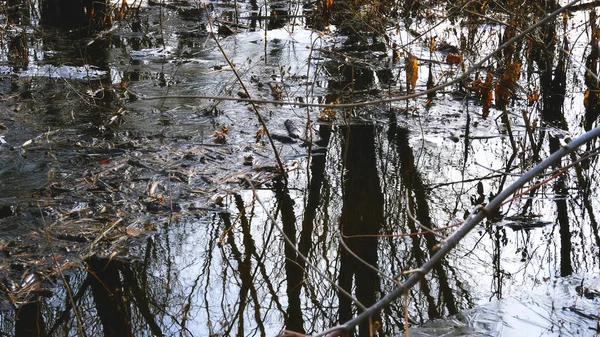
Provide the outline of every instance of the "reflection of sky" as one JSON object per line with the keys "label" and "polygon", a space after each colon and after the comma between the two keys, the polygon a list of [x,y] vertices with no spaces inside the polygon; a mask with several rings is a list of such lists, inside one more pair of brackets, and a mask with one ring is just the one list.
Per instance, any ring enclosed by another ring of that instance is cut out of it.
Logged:
{"label": "reflection of sky", "polygon": [[[37,66],[29,64],[31,65],[25,70],[20,72],[19,74],[24,77],[41,77],[60,78],[80,80],[94,79],[98,79],[107,74],[107,72],[90,65],[86,65],[79,67],[69,66],[61,65],[63,66],[43,65]],[[2,67],[6,69],[0,68],[0,73],[10,73],[11,69],[8,67]]]}
{"label": "reflection of sky", "polygon": [[591,301],[580,296],[576,291],[576,287],[580,286],[582,282],[596,289],[600,284],[597,276],[589,275],[584,278],[576,276],[553,280],[545,282],[534,290],[522,290],[519,295],[509,297],[499,301],[495,300],[466,312],[453,320],[440,320],[429,323],[424,326],[411,329],[410,336],[418,337],[433,336],[458,336],[473,337],[480,336],[501,337],[538,336],[592,336],[597,328],[596,323],[593,319],[586,318],[576,313],[577,311],[594,315],[597,313],[597,300]]}
{"label": "reflection of sky", "polygon": [[[425,109],[421,101],[402,102],[393,106],[414,106],[416,115],[399,115],[399,122],[411,130],[410,144],[414,153],[415,164],[426,184],[433,187],[427,194],[432,222],[438,226],[452,224],[462,219],[464,211],[472,208],[469,197],[475,194],[477,179],[503,171],[510,156],[509,143],[498,121],[499,112],[493,109],[488,120],[481,120],[481,107],[471,102],[466,103],[438,94],[441,99]],[[155,239],[156,258],[150,268],[152,299],[165,304],[167,314],[157,313],[166,331],[179,332],[171,317],[180,318],[182,310],[190,297],[192,306],[187,327],[193,334],[203,336],[224,330],[219,322],[232,323],[238,307],[241,283],[237,266],[226,241],[223,250],[216,245],[224,231],[223,223],[214,213],[204,216],[183,216],[172,222]],[[555,300],[555,308],[572,305],[572,284],[554,287],[552,282],[559,273],[559,235],[557,226],[549,226],[519,233],[505,227],[507,243],[500,248],[502,269],[505,273],[503,295],[511,295],[508,300],[481,306],[473,321],[486,325],[480,332],[502,331],[503,336],[524,335],[526,330],[537,336],[545,331],[547,322],[557,320],[556,312],[549,311],[549,302]],[[124,42],[127,56],[141,62],[140,71],[148,75],[132,86],[144,94],[224,94],[227,88],[238,89],[231,71],[212,72],[214,66],[223,66],[225,61],[210,38],[204,37],[182,47],[180,36],[174,33],[184,23],[173,15],[165,17],[166,48],[144,45],[137,51]],[[266,32],[262,31],[240,33],[220,40],[229,56],[243,76],[257,75],[263,80],[273,75],[281,82],[280,69],[285,69],[289,74],[313,76],[316,69],[309,66],[310,47],[318,34],[294,26],[294,32],[284,29]],[[311,261],[334,278],[338,265],[337,226],[342,204],[341,135],[334,132],[327,155],[328,200],[324,200],[317,212]],[[286,306],[283,245],[279,232],[272,228],[265,211],[278,218],[276,202],[270,190],[259,190],[257,194],[265,204],[267,211],[254,201],[252,193],[246,190],[241,192],[251,224],[251,233],[259,255],[282,305]],[[486,302],[494,288],[492,257],[495,248],[493,236],[479,227],[447,259],[457,274],[451,275],[462,282],[477,304]],[[380,179],[385,196],[386,228],[405,231],[404,191],[398,177],[398,155],[385,138],[385,125],[376,137]],[[337,299],[331,286],[311,270],[306,281],[316,290],[316,303],[330,305],[323,316],[307,298],[302,299],[308,321],[325,326],[335,320]],[[194,119],[196,102],[169,100],[169,110],[160,110],[161,118],[171,118],[175,126],[160,128],[166,135],[191,133],[197,132],[199,118]],[[88,65],[79,67],[30,64],[21,76],[87,80],[106,76],[107,72]],[[597,256],[597,248],[588,242],[590,235],[586,220],[573,216],[570,220],[579,251],[574,252],[575,267],[581,272],[597,272],[597,264],[585,261],[587,256]],[[265,285],[266,279],[257,273],[255,279],[261,313],[268,335],[276,335],[284,322]],[[257,125],[243,103],[223,103],[225,116],[214,118],[215,123],[232,124],[231,140],[242,131],[251,134]],[[387,275],[398,273],[390,267],[395,262],[402,266],[411,264],[401,259],[410,255],[410,239],[395,239],[381,242],[380,262]],[[124,122],[123,130],[156,132],[158,112],[149,108],[149,103],[141,101],[128,104],[135,112]],[[306,162],[301,160],[301,169],[290,173],[291,192],[298,226],[301,222],[306,198]],[[545,185],[535,195],[531,211],[546,221],[556,221],[556,205],[551,185]],[[301,118],[316,111],[268,106],[270,126],[276,131],[284,118]],[[571,108],[566,113],[573,134],[581,133],[577,122],[582,110],[580,93],[574,92],[565,104]],[[539,111],[517,103],[510,115],[516,139],[526,139],[520,109],[526,109],[534,117]],[[226,200],[237,248],[244,254],[237,209],[229,196]],[[472,121],[467,163],[463,163],[465,116],[468,110]],[[251,298],[244,314],[246,334],[250,334],[256,325]],[[120,75],[130,70],[128,62],[111,64],[111,79],[117,83]],[[500,184],[497,179],[482,180],[485,195],[498,192]],[[501,209],[508,215],[517,214],[523,208],[524,197]],[[520,174],[532,166],[527,158],[517,159],[511,173]],[[426,67],[420,67],[418,88],[423,88],[427,76]],[[160,73],[170,82],[168,88],[153,84]],[[297,90],[292,97],[303,96],[305,87],[285,78]],[[574,196],[568,199],[571,215],[580,212]],[[423,58],[430,58],[429,51],[416,46],[412,52]],[[251,88],[256,97],[270,98],[270,91]],[[235,149],[255,145],[244,140],[232,143]],[[439,35],[452,42],[446,26],[441,25]],[[281,149],[288,158],[299,154],[282,145]],[[396,42],[405,43],[412,37],[402,34]],[[574,46],[582,56],[585,40]],[[184,48],[192,57],[181,59],[179,53]],[[440,72],[448,70],[446,66],[437,64],[433,70]],[[527,261],[521,262],[523,248],[527,248]],[[0,73],[11,73],[11,67],[0,67]],[[253,256],[251,272],[256,272],[256,260]],[[383,285],[384,292],[391,291],[393,285]],[[542,293],[525,293],[517,297],[523,290],[534,292],[541,289]],[[486,29],[479,32],[482,38],[490,34]],[[391,245],[397,250],[396,256],[391,256]],[[597,182],[592,181],[593,192],[597,190]],[[506,186],[517,177],[507,178]],[[432,58],[443,59],[439,53]],[[472,182],[458,183],[473,178]]]}

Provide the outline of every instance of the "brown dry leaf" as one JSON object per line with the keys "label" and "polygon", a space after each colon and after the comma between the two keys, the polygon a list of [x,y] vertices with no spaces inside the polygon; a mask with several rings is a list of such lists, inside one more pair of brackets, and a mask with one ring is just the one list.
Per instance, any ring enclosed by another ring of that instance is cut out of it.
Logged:
{"label": "brown dry leaf", "polygon": [[435,38],[431,37],[433,38],[430,39],[429,48],[430,53],[433,53],[435,50],[435,46],[436,42]]}
{"label": "brown dry leaf", "polygon": [[335,119],[336,114],[334,110],[330,108],[326,108],[320,113],[319,113],[318,117],[317,117],[319,121],[325,122],[329,122]]}
{"label": "brown dry leaf", "polygon": [[600,39],[600,28],[598,28],[596,27],[593,31],[593,38],[598,39]]}
{"label": "brown dry leaf", "polygon": [[504,109],[508,104],[508,103],[511,93],[507,88],[506,86],[502,84],[502,81],[499,81],[499,82],[495,84],[495,97],[496,107],[499,109]]}
{"label": "brown dry leaf", "polygon": [[108,260],[107,265],[118,255],[118,251],[115,250],[113,251],[109,254],[109,256]]}
{"label": "brown dry leaf", "polygon": [[482,105],[483,105],[482,112],[482,118],[485,119],[489,116],[489,110],[492,105],[492,100],[493,96],[492,93],[492,88],[493,74],[489,71],[486,76],[486,79],[482,87],[481,93]]}
{"label": "brown dry leaf", "polygon": [[146,231],[152,231],[156,230],[156,225],[152,223],[147,223],[149,224],[145,224],[143,230]]}
{"label": "brown dry leaf", "polygon": [[221,144],[225,144],[227,141],[227,137],[229,130],[226,126],[222,126],[220,130],[215,131],[213,135],[214,139],[212,140],[216,143]]}
{"label": "brown dry leaf", "polygon": [[493,99],[492,91],[490,90],[486,90],[486,92],[484,94],[485,97],[484,98],[482,112],[482,117],[485,121],[489,115],[489,110],[492,104],[492,97]]}
{"label": "brown dry leaf", "polygon": [[256,142],[259,143],[262,139],[263,136],[266,135],[266,130],[262,127],[259,127],[255,133]]}
{"label": "brown dry leaf", "polygon": [[531,94],[527,94],[526,96],[528,101],[528,105],[531,106],[537,101],[539,100],[539,91],[538,89],[534,89]]}
{"label": "brown dry leaf", "polygon": [[154,197],[156,193],[156,190],[159,185],[159,182],[153,182],[150,187],[149,189],[149,193],[148,193],[150,197]]}
{"label": "brown dry leaf", "polygon": [[402,54],[394,45],[393,52],[393,62],[395,63],[399,61]]}
{"label": "brown dry leaf", "polygon": [[518,80],[520,75],[520,70],[521,64],[517,61],[512,61],[507,65],[505,70],[499,81],[495,86],[495,93],[496,105],[498,109],[504,109],[508,104],[512,93],[511,89],[514,87]]}
{"label": "brown dry leaf", "polygon": [[128,227],[126,231],[127,235],[133,237],[135,237],[141,234],[143,231],[137,228],[133,227]]}
{"label": "brown dry leaf", "polygon": [[416,83],[418,78],[418,61],[416,57],[410,53],[407,53],[406,64],[406,72],[407,88],[407,92],[413,92],[416,87]]}
{"label": "brown dry leaf", "polygon": [[586,110],[595,109],[598,104],[599,101],[600,103],[600,92],[593,92],[588,89],[587,89],[584,94],[584,101],[583,103]]}
{"label": "brown dry leaf", "polygon": [[482,99],[482,95],[483,87],[484,84],[481,78],[479,77],[477,77],[473,82],[472,80],[470,87],[471,89],[474,93],[477,99],[481,100]]}
{"label": "brown dry leaf", "polygon": [[446,63],[447,63],[451,65],[457,65],[461,63],[462,61],[462,55],[458,54],[450,53],[448,53],[446,57]]}

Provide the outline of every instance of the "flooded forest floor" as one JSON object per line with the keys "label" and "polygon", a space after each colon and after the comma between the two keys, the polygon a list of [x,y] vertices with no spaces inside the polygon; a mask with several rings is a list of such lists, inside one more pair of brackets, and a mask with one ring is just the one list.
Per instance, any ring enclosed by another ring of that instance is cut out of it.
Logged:
{"label": "flooded forest floor", "polygon": [[[98,1],[29,0],[0,2],[0,336],[21,336],[297,336],[314,334],[350,320],[393,290],[426,262],[464,221],[532,167],[596,125],[600,104],[599,86],[600,32],[595,3],[556,1],[288,1],[261,3],[254,1],[153,1],[110,3]],[[596,215],[599,197],[597,143],[595,139],[553,166],[489,216],[416,286],[350,331],[360,336],[442,336],[521,335],[578,336],[598,334],[600,240]]]}

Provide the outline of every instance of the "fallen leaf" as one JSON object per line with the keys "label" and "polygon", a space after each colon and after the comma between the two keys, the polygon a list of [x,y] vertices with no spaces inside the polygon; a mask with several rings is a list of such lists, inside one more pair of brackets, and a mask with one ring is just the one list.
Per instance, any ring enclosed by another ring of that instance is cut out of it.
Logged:
{"label": "fallen leaf", "polygon": [[127,235],[132,236],[130,237],[135,237],[141,234],[143,231],[137,228],[133,227],[128,227],[126,231]]}

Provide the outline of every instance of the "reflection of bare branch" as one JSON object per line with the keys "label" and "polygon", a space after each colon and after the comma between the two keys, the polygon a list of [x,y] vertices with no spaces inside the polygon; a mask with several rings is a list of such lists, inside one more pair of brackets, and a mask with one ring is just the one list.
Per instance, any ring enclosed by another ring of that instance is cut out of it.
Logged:
{"label": "reflection of bare branch", "polygon": [[[139,277],[134,274],[129,266],[124,266],[120,269],[124,277],[124,281],[131,297],[132,301],[138,309],[140,314],[145,320],[145,322],[154,336],[164,336],[164,334],[156,321],[156,313],[153,313],[149,305],[151,302],[148,295],[148,288],[142,284],[141,287],[138,283]],[[181,323],[185,325],[185,317]],[[142,275],[146,275],[143,272]]]}
{"label": "reflection of bare branch", "polygon": [[246,176],[243,175],[239,177],[244,180],[248,183],[252,190],[255,198],[264,210],[266,215],[269,219],[275,226],[282,236],[287,244],[291,246],[296,252],[301,259],[324,279],[333,285],[342,294],[350,299],[362,310],[366,310],[366,307],[350,294],[324,273],[318,269],[315,265],[310,262],[307,257],[297,250],[295,246],[289,238],[284,234],[283,229],[279,226],[262,201],[258,196],[255,188],[253,184]]}
{"label": "reflection of bare branch", "polygon": [[424,228],[428,231],[424,233],[430,233],[438,236],[444,240],[447,238],[444,235],[440,234],[436,231],[431,228],[424,225],[418,220],[416,218],[412,213],[410,209],[409,196],[409,192],[410,191],[406,190],[406,195],[407,205],[406,209],[407,211],[407,215],[411,221],[412,220],[417,226]]}
{"label": "reflection of bare branch", "polygon": [[494,213],[503,204],[504,200],[511,196],[525,184],[566,155],[574,151],[580,146],[596,138],[600,137],[600,127],[597,127],[563,146],[537,165],[524,174],[490,201],[486,206],[480,205],[472,212],[472,216],[465,221],[461,228],[446,240],[445,244],[441,245],[438,251],[424,264],[420,267],[421,272],[412,274],[406,281],[366,310],[357,315],[356,317],[344,323],[319,333],[313,336],[323,336],[332,333],[337,333],[350,330],[395,300],[423,279],[427,273],[431,271],[450,251],[456,247],[461,240],[487,216]]}
{"label": "reflection of bare branch", "polygon": [[[428,229],[424,226],[422,226],[428,230],[423,231],[407,233],[387,234],[366,234],[346,235],[342,233],[340,235],[344,238],[348,239],[349,238],[371,237],[384,238],[390,238],[407,237],[426,234],[431,233],[435,233],[439,232],[455,227],[462,225],[463,221],[450,225],[438,228],[432,229]],[[440,233],[436,235],[441,235]],[[441,237],[445,238],[444,236]]]}
{"label": "reflection of bare branch", "polygon": [[392,278],[388,276],[382,271],[380,269],[376,268],[371,264],[367,262],[363,259],[360,257],[346,245],[343,239],[344,237],[340,234],[339,233],[338,236],[340,244],[348,253],[360,262],[370,269],[374,271],[378,274],[382,276],[390,282],[398,284],[398,281],[397,281]]}

